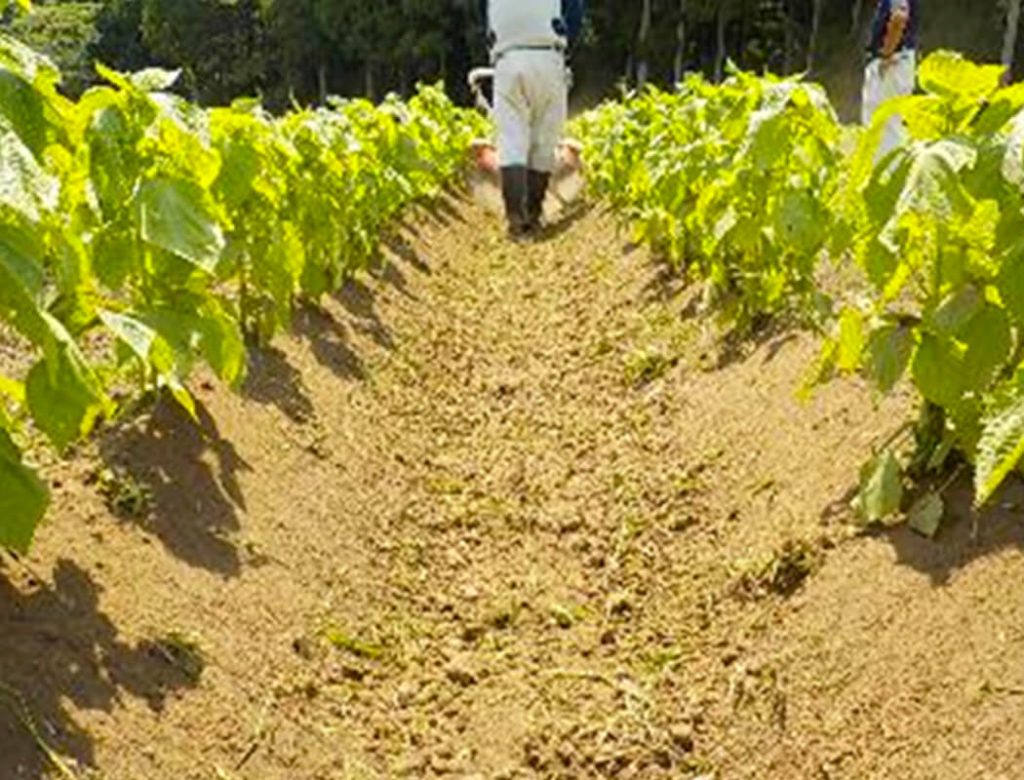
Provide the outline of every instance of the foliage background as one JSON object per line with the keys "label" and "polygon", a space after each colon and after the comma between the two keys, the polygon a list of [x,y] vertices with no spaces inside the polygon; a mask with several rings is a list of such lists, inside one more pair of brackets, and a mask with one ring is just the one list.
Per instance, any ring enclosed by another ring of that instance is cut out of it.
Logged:
{"label": "foliage background", "polygon": [[[223,104],[238,96],[260,94],[272,109],[320,101],[329,94],[381,97],[390,90],[409,96],[417,81],[445,80],[454,97],[466,101],[464,77],[469,68],[486,60],[476,0],[394,0],[372,4],[359,0],[105,0],[101,2],[40,1],[30,18],[8,19],[17,35],[52,55],[66,75],[65,90],[74,95],[96,80],[91,64],[95,58],[123,71],[154,65],[184,69],[184,95],[205,104]],[[874,0],[589,0],[586,38],[574,57],[577,75],[576,103],[586,107],[615,92],[621,84],[647,79],[666,86],[682,71],[700,71],[713,79],[728,58],[746,69],[787,74],[806,70],[825,84],[843,119],[857,116],[864,35]],[[998,60],[1006,31],[1006,0],[923,0],[923,48],[954,48],[977,60]],[[1022,42],[1018,41],[1017,72],[1021,76]]]}

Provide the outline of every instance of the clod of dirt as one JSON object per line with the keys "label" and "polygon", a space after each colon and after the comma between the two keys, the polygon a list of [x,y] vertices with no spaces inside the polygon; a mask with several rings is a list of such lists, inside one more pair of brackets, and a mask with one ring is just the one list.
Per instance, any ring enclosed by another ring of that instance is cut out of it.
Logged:
{"label": "clod of dirt", "polygon": [[697,525],[699,521],[697,517],[689,514],[678,516],[673,518],[669,525],[669,530],[675,533],[682,533]]}
{"label": "clod of dirt", "polygon": [[486,633],[486,627],[479,624],[469,624],[464,627],[461,634],[462,641],[468,644],[472,644],[478,642]]}
{"label": "clod of dirt", "polygon": [[308,637],[303,636],[295,639],[291,645],[295,653],[306,661],[312,661],[316,656],[316,643]]}
{"label": "clod of dirt", "polygon": [[364,681],[368,673],[365,669],[349,664],[344,664],[338,669],[340,676],[343,680],[360,683]]}
{"label": "clod of dirt", "polygon": [[787,597],[793,595],[810,575],[820,567],[823,555],[820,545],[806,540],[789,539],[767,560],[749,565],[741,574],[736,585],[737,593],[742,597],[753,599],[762,598],[771,594]]}
{"label": "clod of dirt", "polygon": [[685,724],[674,726],[670,731],[670,736],[673,743],[678,749],[688,753],[693,751],[695,745],[693,728]]}
{"label": "clod of dirt", "polygon": [[445,673],[447,678],[453,683],[461,687],[466,688],[476,685],[479,679],[477,672],[471,668],[466,663],[457,661],[450,664]]}
{"label": "clod of dirt", "polygon": [[633,606],[628,594],[624,593],[617,593],[610,598],[607,605],[608,614],[613,617],[624,618],[629,616],[633,610]]}

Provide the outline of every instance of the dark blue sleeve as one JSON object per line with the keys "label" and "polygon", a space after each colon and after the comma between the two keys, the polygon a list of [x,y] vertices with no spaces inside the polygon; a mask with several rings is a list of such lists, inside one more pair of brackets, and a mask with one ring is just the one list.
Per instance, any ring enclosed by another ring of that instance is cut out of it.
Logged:
{"label": "dark blue sleeve", "polygon": [[566,25],[569,42],[574,43],[578,40],[582,32],[584,12],[584,0],[562,0],[562,14]]}

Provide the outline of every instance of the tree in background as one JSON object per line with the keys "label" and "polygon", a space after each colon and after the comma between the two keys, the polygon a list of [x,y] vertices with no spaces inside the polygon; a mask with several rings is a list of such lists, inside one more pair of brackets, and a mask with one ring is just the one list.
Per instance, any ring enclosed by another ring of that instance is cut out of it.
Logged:
{"label": "tree in background", "polygon": [[[445,80],[454,96],[465,99],[465,75],[471,66],[487,61],[476,0],[392,0],[380,4],[359,0],[107,0],[88,3],[63,0],[37,0],[33,16],[12,22],[14,32],[58,61],[66,75],[65,89],[73,95],[96,80],[90,63],[95,58],[124,71],[154,65],[183,69],[182,91],[203,103],[224,103],[240,95],[260,94],[271,108],[322,101],[328,94],[382,96],[390,90],[408,94],[418,81]],[[574,62],[577,75],[576,104],[589,104],[625,86],[634,87],[646,82],[670,85],[688,71],[699,71],[711,78],[723,78],[729,61],[745,69],[786,74],[805,72],[826,84],[844,117],[857,116],[865,34],[876,0],[588,0],[588,18],[583,40]],[[925,3],[921,40],[924,48],[953,47],[976,59],[1005,62],[1019,76],[1024,65],[1019,0],[945,0]]]}
{"label": "tree in background", "polygon": [[13,33],[33,48],[46,54],[61,68],[65,79],[65,90],[76,95],[96,80],[90,48],[99,39],[98,20],[104,5],[99,2],[52,2],[37,6],[33,15],[13,15],[9,24]]}

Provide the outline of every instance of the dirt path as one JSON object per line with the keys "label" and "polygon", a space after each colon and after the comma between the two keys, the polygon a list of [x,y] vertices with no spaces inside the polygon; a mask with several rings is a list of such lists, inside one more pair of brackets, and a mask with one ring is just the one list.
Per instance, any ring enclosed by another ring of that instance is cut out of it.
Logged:
{"label": "dirt path", "polygon": [[880,404],[856,384],[835,384],[806,406],[793,398],[815,345],[803,334],[785,333],[714,365],[688,301],[603,215],[587,213],[544,243],[516,249],[503,242],[497,222],[468,204],[458,204],[416,222],[391,249],[391,264],[320,310],[303,313],[295,337],[258,356],[244,397],[203,387],[203,432],[164,407],[60,469],[57,506],[31,559],[0,574],[0,779],[47,777],[47,763],[24,721],[80,775],[108,779],[599,778],[909,778],[1020,777],[1024,746],[1024,559],[1014,490],[971,542],[968,521],[958,521],[934,544],[904,531],[858,538],[845,525],[845,497],[865,456],[907,413],[900,398]]}

